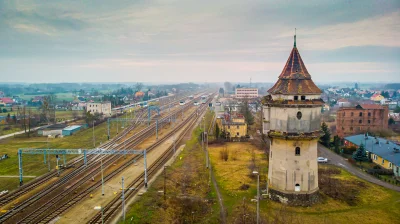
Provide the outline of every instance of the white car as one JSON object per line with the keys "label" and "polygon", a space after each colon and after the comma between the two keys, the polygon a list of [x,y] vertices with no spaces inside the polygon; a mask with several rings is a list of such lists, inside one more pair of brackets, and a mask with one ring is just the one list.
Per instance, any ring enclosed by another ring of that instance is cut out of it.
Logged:
{"label": "white car", "polygon": [[318,163],[327,163],[328,161],[328,159],[323,157],[318,157],[317,159]]}
{"label": "white car", "polygon": [[197,106],[199,105],[199,102],[195,101],[197,102],[194,102],[194,105]]}

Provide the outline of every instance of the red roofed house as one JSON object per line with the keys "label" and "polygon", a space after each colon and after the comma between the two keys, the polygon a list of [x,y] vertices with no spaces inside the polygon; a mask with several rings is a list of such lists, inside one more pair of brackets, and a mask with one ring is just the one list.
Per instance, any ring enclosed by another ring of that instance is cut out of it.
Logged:
{"label": "red roofed house", "polygon": [[2,97],[4,98],[0,98],[0,101],[6,105],[10,106],[11,105],[15,102],[10,98],[6,97]]}
{"label": "red roofed house", "polygon": [[342,107],[337,111],[336,122],[336,126],[337,134],[342,138],[346,136],[358,134],[368,132],[372,132],[382,130],[388,128],[388,115],[389,109],[387,105],[369,104],[361,104],[354,107]]}

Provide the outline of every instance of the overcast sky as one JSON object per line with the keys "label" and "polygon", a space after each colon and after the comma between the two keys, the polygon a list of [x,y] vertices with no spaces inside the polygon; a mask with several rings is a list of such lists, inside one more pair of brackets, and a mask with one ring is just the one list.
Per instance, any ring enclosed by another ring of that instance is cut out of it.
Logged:
{"label": "overcast sky", "polygon": [[308,70],[316,82],[356,81],[361,82],[400,82],[400,0],[355,1],[347,0],[284,1],[254,0],[125,0],[54,0],[50,1],[36,0],[6,1],[0,0],[0,76],[2,82],[184,82],[192,81],[197,82],[248,82],[251,76],[253,82],[275,82],[285,64],[293,45],[294,28],[297,28],[297,46]]}

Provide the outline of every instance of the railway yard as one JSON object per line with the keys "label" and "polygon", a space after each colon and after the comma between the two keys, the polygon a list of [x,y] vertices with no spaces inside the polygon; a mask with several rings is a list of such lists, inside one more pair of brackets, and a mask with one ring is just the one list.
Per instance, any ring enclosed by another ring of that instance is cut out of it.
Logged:
{"label": "railway yard", "polygon": [[[178,148],[180,141],[184,135],[190,132],[206,111],[213,95],[211,95],[206,103],[195,106],[194,102],[199,100],[205,92],[195,94],[192,100],[187,95],[164,100],[159,102],[159,116],[154,110],[151,114],[151,122],[147,122],[147,117],[151,110],[146,108],[138,110],[135,117],[129,120],[129,126],[105,143],[99,146],[97,150],[133,150],[146,153],[135,154],[113,154],[109,155],[99,154],[93,154],[87,155],[85,165],[83,156],[76,157],[68,163],[66,167],[61,171],[59,177],[57,170],[53,170],[23,185],[14,191],[0,197],[0,223],[95,223],[110,222],[116,220],[125,206],[125,202],[137,195],[143,193],[148,186],[148,182],[164,165],[167,161],[171,159]],[[179,105],[182,100],[187,102],[183,105]],[[124,182],[123,189],[120,182]]]}

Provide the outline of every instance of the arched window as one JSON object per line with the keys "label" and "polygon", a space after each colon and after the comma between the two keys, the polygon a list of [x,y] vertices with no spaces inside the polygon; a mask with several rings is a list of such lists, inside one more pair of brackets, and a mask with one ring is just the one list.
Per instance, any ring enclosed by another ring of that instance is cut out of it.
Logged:
{"label": "arched window", "polygon": [[294,100],[298,100],[298,96],[294,96]]}
{"label": "arched window", "polygon": [[306,96],[301,96],[301,100],[306,100]]}
{"label": "arched window", "polygon": [[298,192],[302,189],[300,189],[300,184],[296,184],[295,187],[295,191]]}
{"label": "arched window", "polygon": [[298,120],[299,118],[299,121],[302,117],[302,113],[299,111],[298,111],[296,116]]}
{"label": "arched window", "polygon": [[295,150],[295,154],[296,156],[300,156],[300,147],[296,147]]}

